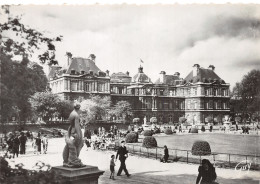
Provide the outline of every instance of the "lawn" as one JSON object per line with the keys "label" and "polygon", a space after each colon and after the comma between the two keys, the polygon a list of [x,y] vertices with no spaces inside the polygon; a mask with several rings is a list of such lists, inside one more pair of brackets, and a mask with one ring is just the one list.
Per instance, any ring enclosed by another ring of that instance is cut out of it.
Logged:
{"label": "lawn", "polygon": [[211,147],[212,152],[225,153],[236,154],[251,155],[255,155],[260,156],[260,145],[259,147],[260,140],[260,136],[246,135],[241,135],[225,134],[205,133],[201,133],[199,134],[175,134],[168,136],[155,136],[156,140],[157,140],[158,146],[163,147],[161,146],[167,145],[169,149],[170,148],[187,150],[191,150],[194,141],[199,140],[203,140],[208,141]]}

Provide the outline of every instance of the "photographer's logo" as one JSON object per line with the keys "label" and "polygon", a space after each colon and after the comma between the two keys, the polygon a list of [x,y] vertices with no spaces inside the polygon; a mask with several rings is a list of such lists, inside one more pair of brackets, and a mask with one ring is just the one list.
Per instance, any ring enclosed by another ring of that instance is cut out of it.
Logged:
{"label": "photographer's logo", "polygon": [[248,160],[244,160],[240,162],[236,165],[235,170],[240,171],[249,171],[251,166],[251,162],[248,161]]}

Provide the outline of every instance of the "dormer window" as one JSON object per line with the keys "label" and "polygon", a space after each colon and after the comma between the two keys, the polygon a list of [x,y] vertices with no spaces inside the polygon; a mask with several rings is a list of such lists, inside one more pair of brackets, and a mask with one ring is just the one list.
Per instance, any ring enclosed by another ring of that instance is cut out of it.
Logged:
{"label": "dormer window", "polygon": [[93,71],[90,70],[89,73],[91,75],[93,75]]}
{"label": "dormer window", "polygon": [[71,70],[71,74],[74,75],[76,74],[75,70]]}
{"label": "dormer window", "polygon": [[84,75],[85,73],[85,71],[81,71],[81,75]]}

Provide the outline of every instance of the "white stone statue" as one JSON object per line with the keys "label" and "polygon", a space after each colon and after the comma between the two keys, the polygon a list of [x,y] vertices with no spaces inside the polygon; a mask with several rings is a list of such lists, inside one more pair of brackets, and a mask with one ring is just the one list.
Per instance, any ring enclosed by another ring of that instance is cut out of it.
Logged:
{"label": "white stone statue", "polygon": [[146,116],[144,118],[144,125],[146,125],[147,121]]}

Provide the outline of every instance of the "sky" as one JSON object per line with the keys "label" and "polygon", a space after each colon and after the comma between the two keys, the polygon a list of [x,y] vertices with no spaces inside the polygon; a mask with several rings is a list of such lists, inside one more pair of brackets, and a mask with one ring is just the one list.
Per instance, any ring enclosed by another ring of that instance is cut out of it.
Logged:
{"label": "sky", "polygon": [[260,69],[260,5],[253,4],[235,5],[228,4],[222,5],[132,5],[121,4],[123,5],[89,5],[37,6],[29,5],[13,6],[10,8],[12,15],[18,15],[23,14],[22,20],[25,24],[51,35],[63,35],[63,41],[56,44],[56,56],[60,65],[65,67],[67,59],[65,55],[66,52],[71,52],[74,57],[81,57],[86,58],[91,54],[96,54],[96,65],[103,71],[109,70],[111,74],[117,72],[130,72],[130,76],[134,76],[137,72],[140,65],[140,59],[144,62],[142,65],[146,74],[154,81],[159,77],[159,72],[164,71],[169,75],[179,71],[182,78],[184,78],[189,74],[194,64],[198,64],[202,67],[206,68],[210,65],[215,65],[215,71],[219,76],[233,87],[236,82],[241,81],[243,76],[253,69]]}

